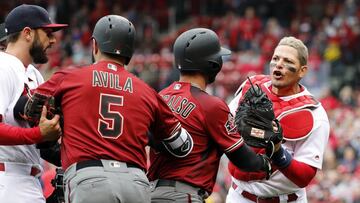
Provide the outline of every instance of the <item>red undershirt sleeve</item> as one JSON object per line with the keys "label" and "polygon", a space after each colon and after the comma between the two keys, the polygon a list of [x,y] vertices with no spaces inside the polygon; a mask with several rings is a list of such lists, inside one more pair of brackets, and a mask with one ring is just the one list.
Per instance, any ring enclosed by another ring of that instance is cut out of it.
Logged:
{"label": "red undershirt sleeve", "polygon": [[17,127],[5,124],[6,123],[0,123],[0,145],[27,145],[34,144],[42,141],[42,137],[39,127],[29,128],[25,128]]}
{"label": "red undershirt sleeve", "polygon": [[315,176],[317,171],[315,167],[308,165],[302,162],[297,161],[293,159],[288,167],[279,170],[284,174],[284,175],[294,183],[301,188],[303,188],[307,186]]}

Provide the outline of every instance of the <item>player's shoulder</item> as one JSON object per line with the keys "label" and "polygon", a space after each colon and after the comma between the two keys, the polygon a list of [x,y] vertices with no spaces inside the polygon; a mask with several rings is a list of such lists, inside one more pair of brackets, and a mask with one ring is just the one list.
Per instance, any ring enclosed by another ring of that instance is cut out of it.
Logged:
{"label": "player's shoulder", "polygon": [[321,102],[317,108],[313,108],[312,111],[313,115],[315,120],[322,120],[326,122],[329,122],[328,116],[326,111],[322,105]]}
{"label": "player's shoulder", "polygon": [[80,78],[77,79],[83,78],[81,77],[79,76],[84,76],[84,73],[90,71],[91,73],[91,65],[79,65],[75,66],[72,66],[64,67],[58,70],[53,74],[55,75],[65,77],[65,76],[69,76],[80,77]]}
{"label": "player's shoulder", "polygon": [[213,112],[229,111],[228,108],[227,104],[220,98],[216,96],[211,95],[206,92],[200,90],[196,90],[192,92],[192,94],[197,101],[201,106],[204,111],[210,112],[215,113]]}
{"label": "player's shoulder", "polygon": [[2,66],[1,64],[0,69],[4,70],[7,69],[14,69],[12,70],[16,71],[18,70],[13,70],[17,68],[25,71],[23,63],[16,57],[10,54],[4,52],[0,52],[0,59]]}

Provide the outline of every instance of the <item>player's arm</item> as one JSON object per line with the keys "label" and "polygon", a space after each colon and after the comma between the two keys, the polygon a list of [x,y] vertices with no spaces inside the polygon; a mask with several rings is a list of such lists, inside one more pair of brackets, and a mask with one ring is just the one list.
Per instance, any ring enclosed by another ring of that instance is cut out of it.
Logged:
{"label": "player's arm", "polygon": [[[322,159],[326,144],[328,139],[329,131],[329,125],[328,121],[319,121],[318,125],[306,139],[299,142],[296,147],[297,149],[296,154],[293,158],[291,155],[286,149],[282,148],[276,152],[272,158],[272,161],[287,178],[301,188],[306,187],[316,175],[317,168],[321,168]],[[313,160],[317,160],[314,162]]]}
{"label": "player's arm", "polygon": [[55,123],[58,122],[58,117],[48,121],[45,117],[41,120],[42,124],[40,126],[33,128],[25,128],[17,127],[9,125],[4,122],[5,118],[3,117],[7,109],[14,97],[14,91],[12,86],[13,82],[12,72],[10,72],[6,69],[0,69],[0,93],[1,97],[0,102],[0,145],[23,145],[32,144],[46,140],[50,140],[54,139],[55,134],[59,133],[57,127]]}
{"label": "player's arm", "polygon": [[[187,156],[192,151],[193,147],[193,141],[191,136],[186,129],[182,128],[182,127],[178,119],[174,116],[172,112],[160,95],[155,92],[155,97],[157,101],[157,110],[156,114],[155,123],[151,130],[155,133],[151,133],[152,137],[151,138],[152,146],[154,146],[157,151],[163,152],[164,150],[174,156],[181,158]],[[161,147],[156,143],[160,143]]]}
{"label": "player's arm", "polygon": [[24,128],[12,126],[4,123],[0,121],[0,145],[28,145],[37,143],[45,141],[56,140],[58,139],[61,133],[61,129],[59,123],[59,116],[55,116],[54,118],[50,120],[46,119],[46,106],[42,112],[40,121],[39,126],[32,128]]}
{"label": "player's arm", "polygon": [[167,138],[162,140],[162,142],[167,151],[174,156],[177,157],[181,158],[187,156],[192,150],[193,146],[193,142],[192,138],[188,132],[187,131],[187,130],[181,127],[180,122],[178,125],[170,135],[171,136]]}
{"label": "player's arm", "polygon": [[303,162],[298,161],[294,159],[293,158],[287,150],[282,147],[277,151],[275,152],[271,159],[273,164],[278,167],[279,170],[291,181],[301,188],[306,187],[316,175],[317,169],[314,167],[310,165]]}
{"label": "player's arm", "polygon": [[25,128],[17,127],[6,124],[2,122],[0,122],[0,145],[28,145],[37,143],[42,141],[42,136],[39,127],[31,128]]}
{"label": "player's arm", "polygon": [[258,154],[257,154],[248,146],[244,143],[241,146],[229,152],[225,153],[226,155],[229,159],[235,166],[241,170],[248,172],[258,171],[262,171],[269,172],[270,169],[271,171],[271,168],[269,160],[265,158],[265,156]]}

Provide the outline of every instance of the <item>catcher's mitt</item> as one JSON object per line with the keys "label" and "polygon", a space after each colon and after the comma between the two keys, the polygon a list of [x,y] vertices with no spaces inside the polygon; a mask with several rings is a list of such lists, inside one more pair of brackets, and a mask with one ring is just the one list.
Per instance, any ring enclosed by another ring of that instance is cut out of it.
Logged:
{"label": "catcher's mitt", "polygon": [[[245,94],[243,98],[239,104],[238,108],[236,112],[235,121],[237,128],[244,140],[247,145],[254,147],[261,148],[265,148],[268,156],[271,157],[275,149],[275,145],[282,141],[283,137],[282,133],[282,129],[279,123],[275,118],[272,103],[267,96],[261,89],[258,85],[254,86],[249,79],[251,86],[249,90]],[[274,129],[275,126],[276,132]]]}
{"label": "catcher's mitt", "polygon": [[44,105],[47,107],[47,119],[51,119],[55,116],[54,115],[59,113],[58,110],[55,105],[55,101],[54,97],[45,95],[38,93],[34,93],[32,96],[31,95],[25,105],[24,110],[23,119],[24,119],[29,122],[29,125],[33,127],[38,125],[40,120],[42,109]]}

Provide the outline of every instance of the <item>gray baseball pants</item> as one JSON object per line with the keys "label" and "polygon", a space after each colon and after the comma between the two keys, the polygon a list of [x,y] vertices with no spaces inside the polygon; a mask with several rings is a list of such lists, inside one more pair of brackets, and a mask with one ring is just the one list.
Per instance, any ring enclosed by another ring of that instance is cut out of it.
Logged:
{"label": "gray baseball pants", "polygon": [[151,182],[151,203],[170,203],[174,202],[179,203],[204,203],[208,195],[207,192],[199,188],[183,182],[171,180],[164,180],[162,179]]}
{"label": "gray baseball pants", "polygon": [[145,173],[142,169],[133,166],[126,163],[113,160],[92,160],[78,163],[72,165],[66,170],[64,175],[65,189],[65,202],[68,203],[146,203],[150,202],[150,185]]}

